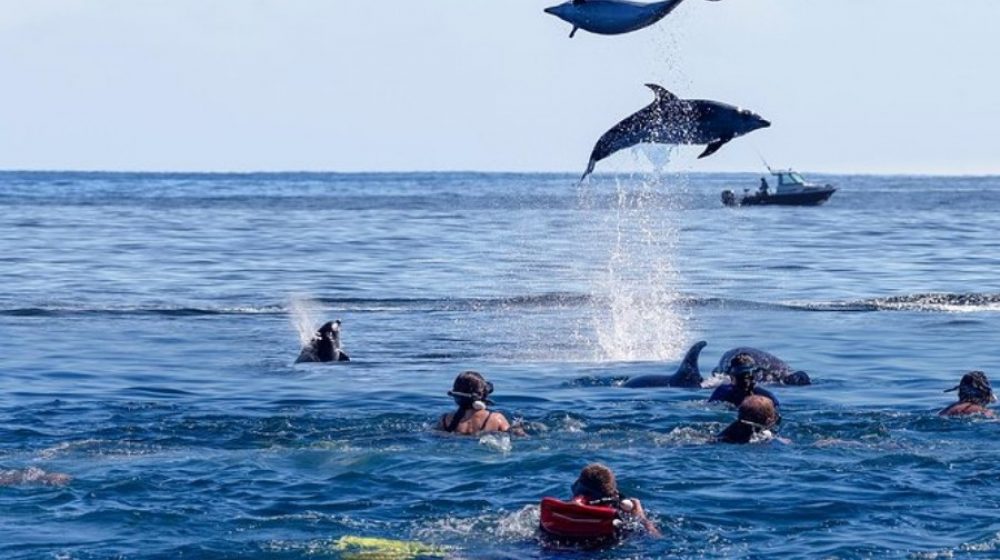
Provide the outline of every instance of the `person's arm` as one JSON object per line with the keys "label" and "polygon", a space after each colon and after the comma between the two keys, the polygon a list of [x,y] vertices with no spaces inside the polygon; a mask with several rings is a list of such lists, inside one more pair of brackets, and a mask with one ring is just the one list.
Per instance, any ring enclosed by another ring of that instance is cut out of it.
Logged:
{"label": "person's arm", "polygon": [[505,432],[517,436],[524,436],[526,435],[522,427],[518,424],[512,425],[502,413],[495,412],[490,418],[486,431]]}
{"label": "person's arm", "polygon": [[636,499],[631,499],[634,505],[634,508],[631,513],[642,525],[650,535],[658,538],[663,536],[657,527],[647,516],[643,508],[640,500]]}
{"label": "person's arm", "polygon": [[713,402],[726,401],[731,388],[731,385],[721,385],[715,389],[709,398],[707,402]]}

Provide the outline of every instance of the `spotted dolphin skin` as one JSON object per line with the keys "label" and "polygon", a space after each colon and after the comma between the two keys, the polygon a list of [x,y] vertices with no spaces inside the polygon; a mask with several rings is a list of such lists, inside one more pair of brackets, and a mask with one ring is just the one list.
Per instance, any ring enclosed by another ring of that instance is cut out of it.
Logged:
{"label": "spotted dolphin skin", "polygon": [[594,147],[586,170],[581,181],[594,171],[596,163],[619,151],[642,143],[708,145],[698,158],[710,156],[731,140],[761,128],[769,127],[771,123],[753,112],[715,101],[703,100],[682,100],[661,86],[654,84],[646,84],[656,95],[655,102],[628,117],[603,134]]}
{"label": "spotted dolphin skin", "polygon": [[739,347],[727,351],[721,358],[719,363],[713,371],[713,374],[725,373],[732,359],[739,354],[746,354],[752,357],[756,365],[755,375],[760,382],[778,383],[786,385],[811,385],[811,379],[805,371],[794,371],[786,362],[770,353],[752,347]]}
{"label": "spotted dolphin skin", "polygon": [[708,344],[704,341],[699,341],[689,350],[674,375],[647,375],[628,380],[624,385],[627,388],[672,387],[684,387],[699,388],[703,380],[698,367],[698,358],[703,348]]}
{"label": "spotted dolphin skin", "polygon": [[571,0],[562,4],[545,9],[545,12],[555,16],[573,25],[570,37],[574,36],[578,29],[583,29],[592,33],[606,35],[614,35],[628,33],[653,25],[665,17],[685,0],[667,0],[645,4],[623,0]]}

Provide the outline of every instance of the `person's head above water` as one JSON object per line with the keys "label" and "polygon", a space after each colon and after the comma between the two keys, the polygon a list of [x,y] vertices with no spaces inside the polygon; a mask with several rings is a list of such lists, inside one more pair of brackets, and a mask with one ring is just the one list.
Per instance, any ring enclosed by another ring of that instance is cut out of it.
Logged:
{"label": "person's head above water", "polygon": [[583,468],[578,478],[572,485],[571,490],[574,497],[580,496],[591,502],[606,500],[615,500],[619,498],[619,493],[614,473],[605,465],[598,463],[593,463]]}
{"label": "person's head above water", "polygon": [[751,393],[756,384],[756,364],[753,358],[749,354],[741,353],[733,357],[727,369],[727,373],[730,377],[733,384],[747,393]]}
{"label": "person's head above water", "polygon": [[764,396],[756,395],[751,395],[744,400],[739,407],[738,414],[738,421],[755,428],[755,432],[773,428],[779,422],[779,416],[772,400]]}
{"label": "person's head above water", "polygon": [[959,401],[965,403],[972,403],[985,407],[997,400],[992,390],[991,385],[984,372],[980,371],[972,371],[964,374],[958,386],[952,388],[945,391],[946,392],[958,391],[959,395]]}
{"label": "person's head above water", "polygon": [[465,371],[458,375],[454,381],[452,389],[447,394],[453,398],[458,407],[456,412],[442,416],[438,428],[446,432],[467,435],[477,434],[485,432],[510,432],[516,435],[523,435],[523,430],[518,426],[511,426],[506,417],[500,412],[487,408],[494,404],[488,397],[493,393],[493,385],[476,371]]}
{"label": "person's head above water", "polygon": [[487,398],[494,392],[493,384],[489,382],[479,373],[475,371],[466,371],[459,374],[454,381],[452,390],[448,391],[448,395],[453,397],[456,403],[463,408],[472,408],[478,410],[485,409],[487,405],[494,404]]}

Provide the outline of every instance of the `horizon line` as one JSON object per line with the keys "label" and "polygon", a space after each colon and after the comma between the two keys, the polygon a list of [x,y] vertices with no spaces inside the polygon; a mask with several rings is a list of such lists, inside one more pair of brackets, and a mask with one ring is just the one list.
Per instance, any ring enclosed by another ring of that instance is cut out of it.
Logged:
{"label": "horizon line", "polygon": [[[0,169],[0,174],[88,174],[121,175],[134,174],[157,175],[280,175],[284,174],[313,175],[401,175],[414,174],[437,175],[477,174],[482,175],[579,175],[579,171],[519,171],[481,170],[368,170],[364,171],[322,170],[228,170],[130,170],[96,169],[87,170],[73,169]],[[973,178],[1000,178],[1000,172],[988,173],[968,173],[962,174],[943,172],[857,172],[851,173],[808,170],[799,173],[813,175],[855,177],[860,176],[880,177]],[[661,175],[705,175],[748,174],[759,175],[765,171],[666,171]],[[596,177],[610,177],[645,174],[641,171],[623,172],[618,173],[600,172],[591,174]]]}

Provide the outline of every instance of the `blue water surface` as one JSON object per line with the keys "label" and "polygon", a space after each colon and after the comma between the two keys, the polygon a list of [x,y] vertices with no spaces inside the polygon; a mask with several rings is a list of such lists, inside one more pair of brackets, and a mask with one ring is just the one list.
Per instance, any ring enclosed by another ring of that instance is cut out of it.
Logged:
{"label": "blue water surface", "polygon": [[[335,544],[343,536],[384,537],[447,547],[450,558],[1000,558],[1000,450],[993,448],[999,424],[991,419],[942,419],[935,414],[955,397],[944,392],[971,368],[1000,373],[1000,178],[817,176],[841,189],[821,208],[723,208],[720,191],[757,187],[755,174],[602,177],[578,187],[575,176],[507,174],[142,174],[5,172],[0,177],[0,473],[21,477],[0,490],[0,558],[348,558]],[[608,550],[554,550],[537,538],[538,500],[545,495],[565,497],[580,468],[595,460],[614,467],[623,491],[640,498],[664,531],[662,540],[638,536]],[[727,447],[709,442],[735,412],[704,401],[718,380],[709,374],[724,351],[744,344],[769,350],[814,377],[811,387],[772,387],[783,403],[782,442]],[[453,406],[446,393],[456,373],[476,368],[495,383],[498,409],[527,423],[529,438],[460,438],[433,433],[432,425]],[[620,385],[627,376],[673,372],[689,344],[707,339],[701,363],[707,388],[630,390]],[[349,364],[295,364],[302,329],[341,318]],[[72,476],[68,485],[44,483],[53,472]]]}

